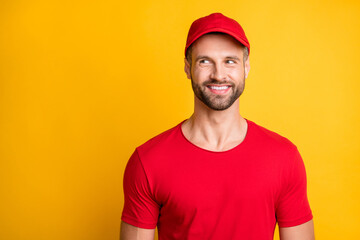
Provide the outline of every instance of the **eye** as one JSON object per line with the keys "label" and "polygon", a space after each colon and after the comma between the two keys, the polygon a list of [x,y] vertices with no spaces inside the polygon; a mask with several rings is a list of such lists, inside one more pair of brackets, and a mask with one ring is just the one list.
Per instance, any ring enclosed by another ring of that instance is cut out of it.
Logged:
{"label": "eye", "polygon": [[233,60],[226,60],[226,63],[230,64],[234,64],[236,62]]}
{"label": "eye", "polygon": [[210,61],[206,59],[202,59],[198,62],[201,64],[206,64],[210,62]]}

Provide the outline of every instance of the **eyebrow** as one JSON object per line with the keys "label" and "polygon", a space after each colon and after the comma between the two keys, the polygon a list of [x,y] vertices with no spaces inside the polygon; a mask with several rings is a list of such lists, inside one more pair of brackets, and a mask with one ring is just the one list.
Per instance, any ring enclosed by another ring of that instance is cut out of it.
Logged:
{"label": "eyebrow", "polygon": [[227,56],[226,59],[231,59],[240,61],[240,58],[237,56]]}
{"label": "eyebrow", "polygon": [[[210,59],[210,57],[205,55],[200,55],[196,57],[195,61],[198,61],[200,59]],[[232,56],[226,56],[225,59],[229,59],[238,60],[239,62],[240,58],[239,57],[235,55],[230,55]]]}
{"label": "eyebrow", "polygon": [[209,57],[205,55],[200,55],[196,57],[195,61],[198,61],[200,59],[208,59]]}

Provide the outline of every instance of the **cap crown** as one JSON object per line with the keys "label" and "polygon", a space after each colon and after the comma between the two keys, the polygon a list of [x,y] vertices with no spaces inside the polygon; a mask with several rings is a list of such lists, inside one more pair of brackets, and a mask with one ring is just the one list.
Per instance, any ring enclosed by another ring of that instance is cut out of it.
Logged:
{"label": "cap crown", "polygon": [[220,13],[214,13],[207,16],[198,19],[193,22],[189,30],[185,50],[185,54],[190,45],[203,35],[207,33],[214,32],[219,32],[227,34],[233,37],[237,40],[242,44],[248,48],[250,54],[250,45],[248,40],[243,29],[239,23],[231,18],[227,17]]}

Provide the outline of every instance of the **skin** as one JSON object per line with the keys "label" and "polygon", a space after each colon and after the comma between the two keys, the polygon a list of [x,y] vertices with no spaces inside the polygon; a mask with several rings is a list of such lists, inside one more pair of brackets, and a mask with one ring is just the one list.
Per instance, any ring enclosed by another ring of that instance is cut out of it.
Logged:
{"label": "skin", "polygon": [[155,229],[145,229],[136,227],[131,225],[124,222],[121,222],[120,239],[121,240],[154,240]]}
{"label": "skin", "polygon": [[[234,92],[238,89],[242,92],[245,83],[245,79],[248,75],[250,68],[249,57],[245,62],[243,59],[243,50],[241,45],[231,37],[227,35],[209,34],[201,37],[193,44],[192,55],[192,66],[185,58],[185,71],[187,78],[192,80],[193,84],[200,85],[204,93],[209,96],[210,100],[214,102],[220,101],[227,102]],[[242,142],[245,137],[247,129],[246,121],[239,113],[239,98],[236,99],[231,106],[224,110],[214,110],[197,97],[195,92],[194,103],[194,113],[188,120],[183,123],[182,128],[184,134],[187,139],[196,145],[202,148],[213,151],[226,151],[236,146]],[[233,84],[227,92],[223,94],[215,94],[208,88],[212,85],[221,86],[226,86],[229,82]],[[212,80],[218,82],[218,84],[207,84]]]}
{"label": "skin", "polygon": [[[191,66],[185,58],[185,72],[188,79],[191,79],[194,92],[194,112],[192,116],[182,124],[182,130],[186,138],[194,144],[202,148],[213,151],[225,151],[233,148],[240,144],[244,139],[247,131],[247,125],[246,120],[239,114],[239,97],[244,89],[245,81],[249,73],[250,67],[249,58],[243,60],[243,48],[238,42],[228,35],[220,34],[206,34],[194,42],[192,49],[192,61]],[[314,233],[313,220],[295,227],[279,228],[280,240],[314,240]],[[150,240],[154,239],[154,230],[144,229],[138,228],[122,222],[121,231],[121,240]],[[225,91],[210,90],[215,86],[217,87],[226,86],[230,87]],[[237,97],[234,101],[230,100],[235,96]]]}

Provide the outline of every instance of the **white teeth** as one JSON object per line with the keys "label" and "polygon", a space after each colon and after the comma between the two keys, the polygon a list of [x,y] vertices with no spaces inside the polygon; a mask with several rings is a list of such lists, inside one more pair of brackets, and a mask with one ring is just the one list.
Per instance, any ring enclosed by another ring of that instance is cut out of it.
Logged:
{"label": "white teeth", "polygon": [[214,86],[210,86],[211,89],[218,90],[224,90],[229,88],[229,86],[220,86],[222,87]]}

